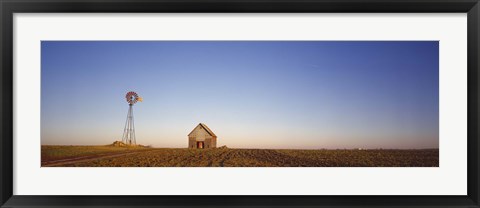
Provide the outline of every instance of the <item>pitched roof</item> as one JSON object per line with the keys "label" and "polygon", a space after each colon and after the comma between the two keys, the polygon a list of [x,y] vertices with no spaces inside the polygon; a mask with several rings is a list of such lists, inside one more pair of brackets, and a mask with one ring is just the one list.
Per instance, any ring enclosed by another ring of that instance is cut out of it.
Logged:
{"label": "pitched roof", "polygon": [[188,135],[192,134],[195,129],[199,126],[200,126],[208,132],[206,133],[208,133],[212,136],[213,136],[217,137],[216,136],[213,132],[207,125],[203,123],[199,123]]}

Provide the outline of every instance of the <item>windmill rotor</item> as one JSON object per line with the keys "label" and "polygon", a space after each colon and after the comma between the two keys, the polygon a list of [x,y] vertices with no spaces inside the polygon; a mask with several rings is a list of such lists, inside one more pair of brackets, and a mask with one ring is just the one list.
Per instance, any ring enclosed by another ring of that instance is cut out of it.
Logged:
{"label": "windmill rotor", "polygon": [[127,103],[131,104],[129,105],[133,105],[139,101],[143,101],[143,98],[139,97],[137,93],[133,91],[128,91],[126,95],[126,99]]}

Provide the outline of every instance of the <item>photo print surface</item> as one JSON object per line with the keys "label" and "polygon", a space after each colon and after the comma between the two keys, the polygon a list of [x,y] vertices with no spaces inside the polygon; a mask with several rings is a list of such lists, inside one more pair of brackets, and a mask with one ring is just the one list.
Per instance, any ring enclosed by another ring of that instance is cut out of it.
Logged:
{"label": "photo print surface", "polygon": [[41,167],[439,167],[439,41],[41,41]]}

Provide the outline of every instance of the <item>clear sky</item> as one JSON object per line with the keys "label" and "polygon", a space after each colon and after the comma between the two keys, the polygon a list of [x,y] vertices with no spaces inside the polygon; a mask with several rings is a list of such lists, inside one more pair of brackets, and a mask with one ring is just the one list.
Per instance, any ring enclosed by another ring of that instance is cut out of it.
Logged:
{"label": "clear sky", "polygon": [[103,145],[121,139],[128,109],[125,94],[129,91],[136,91],[145,101],[134,105],[134,111],[137,143],[157,147],[187,147],[188,141],[187,135],[199,122],[206,123],[218,137],[218,146],[226,145],[233,148],[298,148],[307,149],[330,148],[438,148],[439,140],[438,112],[439,108],[439,45],[436,41],[234,41],[41,41],[42,64],[41,117],[41,143],[63,145]]}

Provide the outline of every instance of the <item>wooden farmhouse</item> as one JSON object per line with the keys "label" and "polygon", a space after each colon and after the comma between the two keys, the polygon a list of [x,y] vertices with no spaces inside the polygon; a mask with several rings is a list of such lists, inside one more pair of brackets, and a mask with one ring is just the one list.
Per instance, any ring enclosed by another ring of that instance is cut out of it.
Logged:
{"label": "wooden farmhouse", "polygon": [[199,149],[201,149],[216,148],[217,140],[217,136],[212,132],[210,128],[208,128],[205,124],[201,123],[199,123],[188,135],[189,140],[188,144],[188,148]]}

